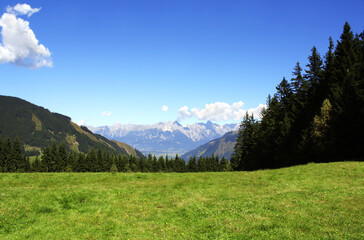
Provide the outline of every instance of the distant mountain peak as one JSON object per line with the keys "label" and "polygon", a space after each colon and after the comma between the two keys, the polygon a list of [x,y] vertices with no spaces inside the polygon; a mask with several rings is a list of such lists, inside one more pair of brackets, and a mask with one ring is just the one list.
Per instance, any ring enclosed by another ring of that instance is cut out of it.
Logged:
{"label": "distant mountain peak", "polygon": [[107,138],[127,143],[147,154],[150,152],[155,154],[172,153],[177,153],[182,154],[191,150],[213,139],[221,137],[227,132],[235,130],[238,124],[231,124],[219,125],[210,121],[203,123],[197,123],[183,126],[177,121],[168,121],[149,125],[119,124],[108,127],[107,126],[99,127],[94,127],[88,126],[88,128],[94,132],[102,135]]}
{"label": "distant mountain peak", "polygon": [[172,123],[179,126],[182,127],[182,126],[177,120]]}

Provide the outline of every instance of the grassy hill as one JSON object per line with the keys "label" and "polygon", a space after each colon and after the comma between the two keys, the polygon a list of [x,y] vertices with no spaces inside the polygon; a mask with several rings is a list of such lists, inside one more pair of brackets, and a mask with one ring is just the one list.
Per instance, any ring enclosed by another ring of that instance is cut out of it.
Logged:
{"label": "grassy hill", "polygon": [[125,144],[111,141],[100,135],[94,134],[85,127],[81,127],[71,121],[69,117],[57,113],[53,113],[43,107],[37,106],[19,98],[4,96],[0,96],[0,139],[8,138],[14,139],[17,135],[24,145],[25,150],[29,152],[38,152],[43,148],[50,145],[54,141],[58,143],[64,142],[70,150],[87,153],[91,148],[102,149],[111,153],[134,154],[139,156],[143,156],[140,152]]}
{"label": "grassy hill", "polygon": [[238,131],[233,131],[235,132],[229,132],[220,138],[215,139],[203,145],[202,145],[195,149],[182,155],[182,158],[188,161],[191,157],[196,156],[197,158],[201,156],[206,157],[211,157],[212,155],[217,156],[221,159],[223,157],[227,158],[225,159],[230,159],[233,152],[236,141],[237,135],[238,135]]}
{"label": "grassy hill", "polygon": [[250,172],[196,173],[148,173],[50,173],[0,174],[0,239],[192,239],[364,239],[364,162],[337,162],[326,164],[311,164],[281,169]]}

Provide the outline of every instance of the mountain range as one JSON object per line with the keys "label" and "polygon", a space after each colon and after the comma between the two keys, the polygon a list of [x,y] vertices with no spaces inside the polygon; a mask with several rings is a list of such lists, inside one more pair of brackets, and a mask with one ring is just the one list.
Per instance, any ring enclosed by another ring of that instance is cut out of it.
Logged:
{"label": "mountain range", "polygon": [[118,123],[111,126],[105,126],[97,127],[87,126],[90,130],[107,138],[127,143],[135,148],[139,149],[142,153],[147,154],[151,153],[157,155],[161,155],[168,154],[172,155],[177,154],[181,155],[194,149],[214,139],[219,138],[228,132],[235,131],[239,128],[239,124],[231,124],[219,125],[210,121],[183,126],[177,121],[169,121],[165,122],[161,122],[156,124],[148,125],[122,124]]}
{"label": "mountain range", "polygon": [[144,157],[138,150],[126,144],[108,139],[100,135],[92,133],[87,127],[78,125],[72,122],[70,118],[61,114],[52,112],[42,107],[38,106],[19,98],[6,96],[0,96],[0,139],[8,138],[12,139],[19,138],[27,155],[39,155],[43,148],[54,143],[65,143],[67,148],[74,151],[86,153],[93,148],[97,149],[101,149],[110,153],[116,154],[135,155],[140,157]]}

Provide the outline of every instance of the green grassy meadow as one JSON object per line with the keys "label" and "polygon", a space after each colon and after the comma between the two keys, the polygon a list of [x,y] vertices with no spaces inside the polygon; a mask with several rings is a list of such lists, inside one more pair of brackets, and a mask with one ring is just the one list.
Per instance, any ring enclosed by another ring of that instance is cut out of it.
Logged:
{"label": "green grassy meadow", "polygon": [[339,162],[326,164],[311,164],[275,170],[268,170],[249,172],[187,173],[20,173],[0,173],[0,239],[182,239],[364,239],[364,162]]}

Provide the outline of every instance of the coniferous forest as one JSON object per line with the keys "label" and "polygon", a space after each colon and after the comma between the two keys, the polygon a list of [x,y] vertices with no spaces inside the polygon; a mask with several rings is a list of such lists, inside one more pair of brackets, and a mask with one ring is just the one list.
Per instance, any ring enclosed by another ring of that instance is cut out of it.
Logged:
{"label": "coniferous forest", "polygon": [[247,113],[242,121],[231,161],[213,156],[209,157],[190,158],[187,162],[177,155],[173,158],[152,156],[144,157],[111,153],[105,150],[92,148],[88,153],[70,151],[64,143],[55,143],[42,149],[42,154],[30,160],[22,148],[21,139],[16,138],[12,142],[10,138],[0,140],[0,172],[103,172],[107,171],[116,172],[191,172],[243,170],[250,170],[285,167],[312,162],[326,162],[352,160],[363,160],[364,155],[364,32],[354,35],[348,23],[345,23],[342,35],[336,46],[330,37],[327,53],[322,57],[314,46],[304,70],[298,61],[293,70],[293,78],[289,81],[283,78],[276,88],[277,92],[272,96],[268,95],[266,107],[261,113],[260,120]]}
{"label": "coniferous forest", "polygon": [[115,155],[101,149],[96,150],[92,149],[86,154],[81,152],[77,153],[73,151],[68,151],[64,143],[58,145],[54,143],[50,146],[45,148],[41,157],[38,156],[32,161],[24,155],[19,139],[17,137],[13,142],[8,138],[0,142],[0,172],[184,172],[229,171],[231,170],[229,162],[224,157],[220,160],[217,156],[207,157],[191,158],[187,163],[177,155],[173,158],[165,157],[162,156],[158,157],[149,154],[147,158],[142,158],[132,155],[128,156],[123,154]]}
{"label": "coniferous forest", "polygon": [[330,37],[328,51],[322,58],[316,48],[312,48],[305,71],[298,61],[293,70],[293,78],[289,81],[284,78],[276,87],[277,92],[272,96],[268,96],[267,103],[267,108],[262,111],[260,121],[256,120],[254,116],[246,114],[241,124],[231,163],[233,170],[249,170],[284,167],[311,162],[324,162],[354,160],[363,160],[364,154],[364,32],[357,34],[353,33],[349,24],[345,23],[340,39],[335,45]]}

